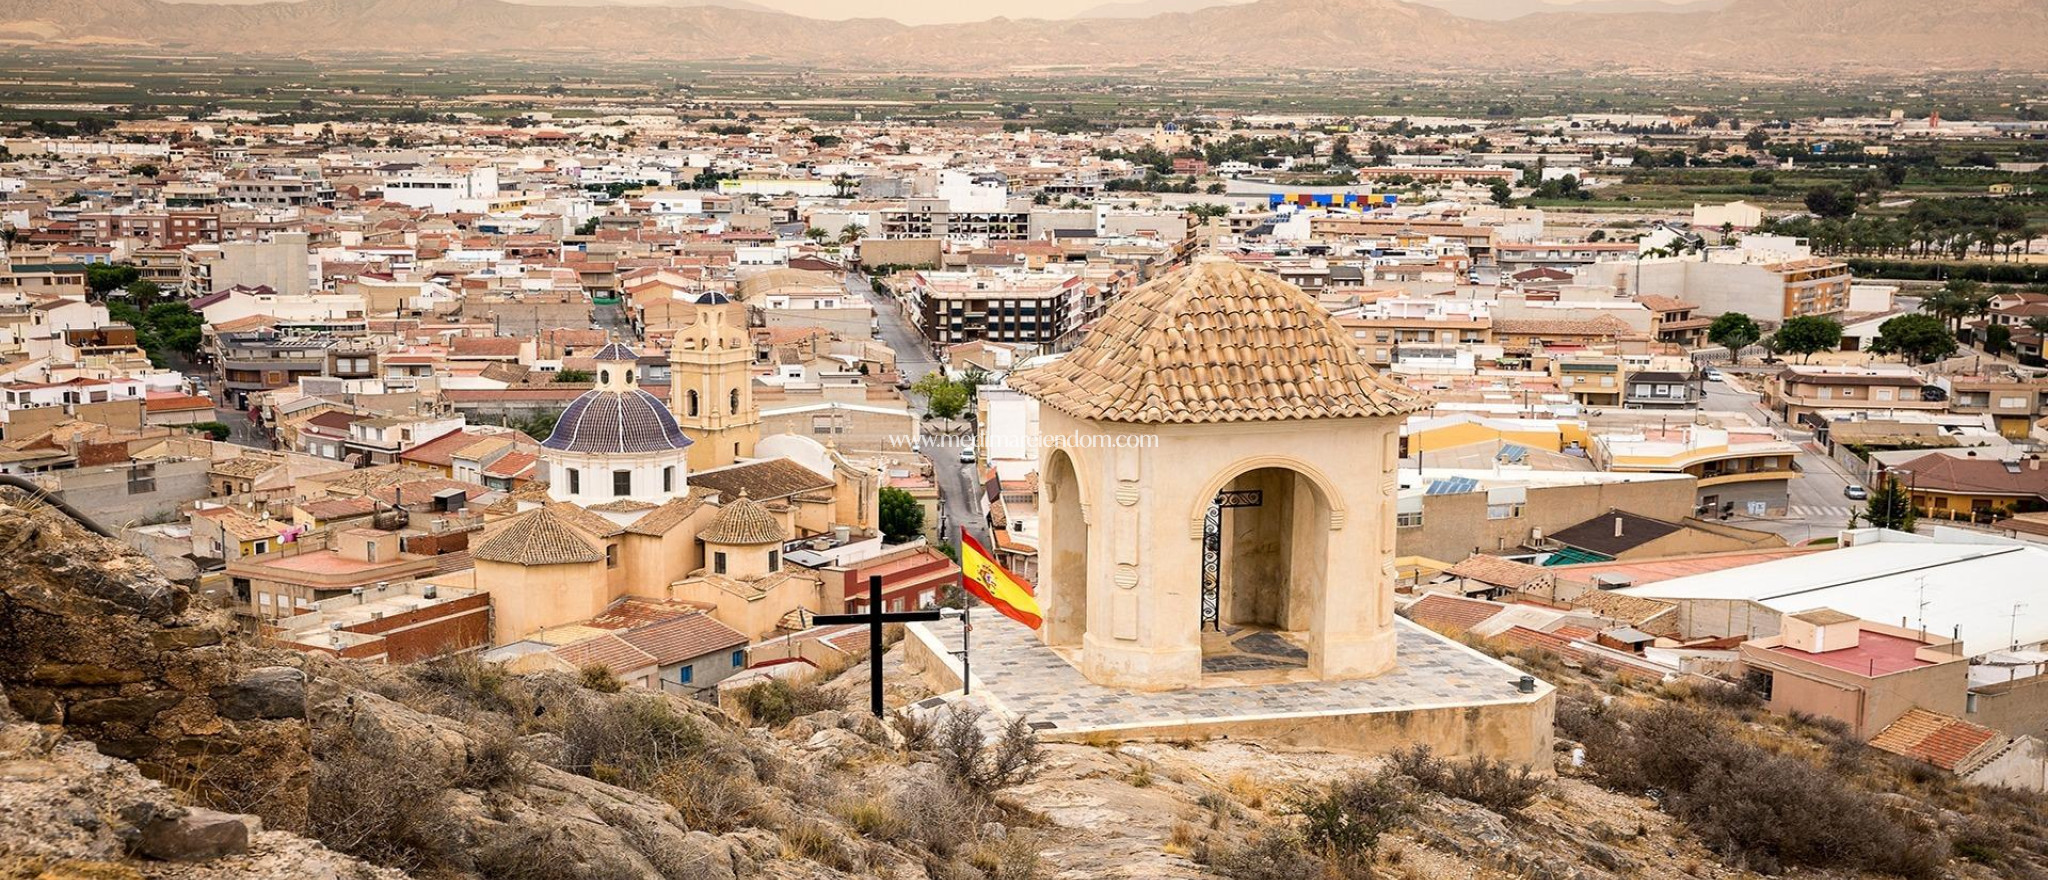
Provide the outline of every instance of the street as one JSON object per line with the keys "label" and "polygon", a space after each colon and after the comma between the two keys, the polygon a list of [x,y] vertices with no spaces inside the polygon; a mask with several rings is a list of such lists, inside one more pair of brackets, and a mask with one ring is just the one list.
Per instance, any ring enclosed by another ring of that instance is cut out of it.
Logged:
{"label": "street", "polygon": [[1761,381],[1760,377],[1735,375],[1736,385],[1725,381],[1707,381],[1704,411],[1738,413],[1779,427],[1786,438],[1803,449],[1796,460],[1802,476],[1790,482],[1787,516],[1776,518],[1754,518],[1738,515],[1728,520],[1733,525],[1777,533],[1793,544],[1832,536],[1848,525],[1850,515],[1862,511],[1863,503],[1844,497],[1845,487],[1855,481],[1830,457],[1816,446],[1812,433],[1786,426],[1761,406],[1760,395],[1745,388]]}
{"label": "street", "polygon": [[[946,535],[963,525],[980,541],[987,543],[986,519],[980,502],[983,490],[975,465],[958,461],[962,441],[926,433],[920,439],[921,452],[930,463],[939,494]],[[881,340],[896,352],[898,370],[905,382],[912,384],[939,368],[928,344],[902,313],[894,299],[878,292],[863,274],[856,272],[848,275],[846,283],[849,291],[866,299],[874,308],[880,329]],[[921,408],[921,402],[915,393],[905,391],[913,407]]]}

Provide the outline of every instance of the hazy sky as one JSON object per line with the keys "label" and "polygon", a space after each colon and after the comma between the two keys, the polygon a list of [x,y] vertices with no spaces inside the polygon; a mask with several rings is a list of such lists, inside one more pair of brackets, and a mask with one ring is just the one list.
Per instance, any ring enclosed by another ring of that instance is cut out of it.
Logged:
{"label": "hazy sky", "polygon": [[[1189,10],[1252,0],[738,0],[727,5],[752,5],[822,19],[842,19],[860,17],[888,18],[909,24],[983,21],[995,17],[1061,19],[1103,6],[1128,3],[1148,14]],[[606,4],[629,5],[701,5],[722,0],[507,0],[522,4],[581,6]],[[1538,2],[1566,5],[1603,0],[1408,0],[1428,5],[1462,6],[1468,9],[1488,4],[1521,11]],[[172,2],[249,4],[279,0],[168,0]],[[1660,0],[1665,3],[1684,3],[1688,0]]]}

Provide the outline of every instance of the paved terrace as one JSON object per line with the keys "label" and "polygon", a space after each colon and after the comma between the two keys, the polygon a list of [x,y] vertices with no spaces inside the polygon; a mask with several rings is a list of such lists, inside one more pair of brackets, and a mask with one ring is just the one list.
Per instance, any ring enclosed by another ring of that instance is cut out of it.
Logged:
{"label": "paved terrace", "polygon": [[[973,698],[987,703],[1005,716],[1024,715],[1041,728],[1066,733],[1179,724],[1202,724],[1529,703],[1548,693],[1550,686],[1539,684],[1535,694],[1520,693],[1515,682],[1525,673],[1397,616],[1399,666],[1391,672],[1369,679],[1327,682],[1312,679],[1243,683],[1226,676],[1209,676],[1202,687],[1170,692],[1131,691],[1094,684],[1058,653],[1040,643],[1034,633],[985,609],[976,614],[972,646]],[[956,621],[909,625],[912,637],[942,643],[948,652],[960,649],[960,628]],[[957,678],[957,658],[950,658]]]}

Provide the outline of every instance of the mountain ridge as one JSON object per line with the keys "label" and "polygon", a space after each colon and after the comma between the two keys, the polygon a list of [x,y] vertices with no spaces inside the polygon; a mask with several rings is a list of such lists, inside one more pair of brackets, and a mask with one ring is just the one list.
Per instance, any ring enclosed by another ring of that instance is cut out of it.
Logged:
{"label": "mountain ridge", "polygon": [[[1029,19],[912,26],[885,19],[819,20],[770,10],[707,4],[537,5],[536,0],[319,0],[221,5],[178,4],[157,0],[0,0],[0,46],[49,49],[97,45],[132,45],[224,54],[496,53],[516,56],[588,50],[641,59],[753,60],[849,67],[939,70],[1058,64],[1272,64],[1281,59],[1300,67],[1390,70],[1634,67],[1685,71],[1918,70],[2048,70],[2048,5],[2034,0],[1958,0],[1931,8],[1911,0],[1734,0],[1721,9],[1621,12],[1542,11],[1506,22],[1466,18],[1436,7],[1391,0],[1261,0],[1137,18]],[[638,37],[622,48],[619,33]]]}

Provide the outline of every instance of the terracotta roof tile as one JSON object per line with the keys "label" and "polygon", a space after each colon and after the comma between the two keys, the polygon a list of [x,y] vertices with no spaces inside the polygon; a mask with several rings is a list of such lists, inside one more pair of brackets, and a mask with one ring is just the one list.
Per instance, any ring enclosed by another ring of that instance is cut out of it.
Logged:
{"label": "terracotta roof tile", "polygon": [[1408,607],[1408,616],[1413,620],[1437,631],[1467,631],[1502,611],[1502,606],[1492,603],[1433,593],[1425,596]]}
{"label": "terracotta roof tile", "polygon": [[829,489],[836,485],[834,480],[788,458],[775,458],[689,474],[690,486],[714,490],[723,498],[737,498],[743,493],[756,500],[772,500],[790,497],[804,492]]}
{"label": "terracotta roof tile", "polygon": [[1206,259],[1142,286],[1109,310],[1077,348],[1057,362],[1012,374],[1009,384],[1055,408],[1083,419],[1150,424],[1251,421],[1399,415],[1421,409],[1424,399],[1373,371],[1360,358],[1348,335],[1310,294],[1272,274],[1256,271],[1225,259]]}
{"label": "terracotta roof tile", "polygon": [[537,565],[587,563],[605,559],[604,549],[592,539],[570,525],[552,505],[525,514],[484,540],[472,550],[472,556],[478,560],[523,565]]}
{"label": "terracotta roof tile", "polygon": [[720,622],[707,613],[697,612],[619,633],[620,638],[637,648],[650,654],[662,665],[677,664],[712,653],[728,651],[749,644],[746,635]]}
{"label": "terracotta roof tile", "polygon": [[743,491],[739,497],[723,505],[707,527],[699,535],[700,540],[710,543],[742,545],[776,543],[783,541],[786,536],[781,526],[765,506],[753,500]]}
{"label": "terracotta roof tile", "polygon": [[1996,730],[1970,723],[1954,717],[1915,707],[1885,728],[1869,741],[1870,746],[1952,771],[1969,769],[1974,760],[1994,746],[2002,738]]}

